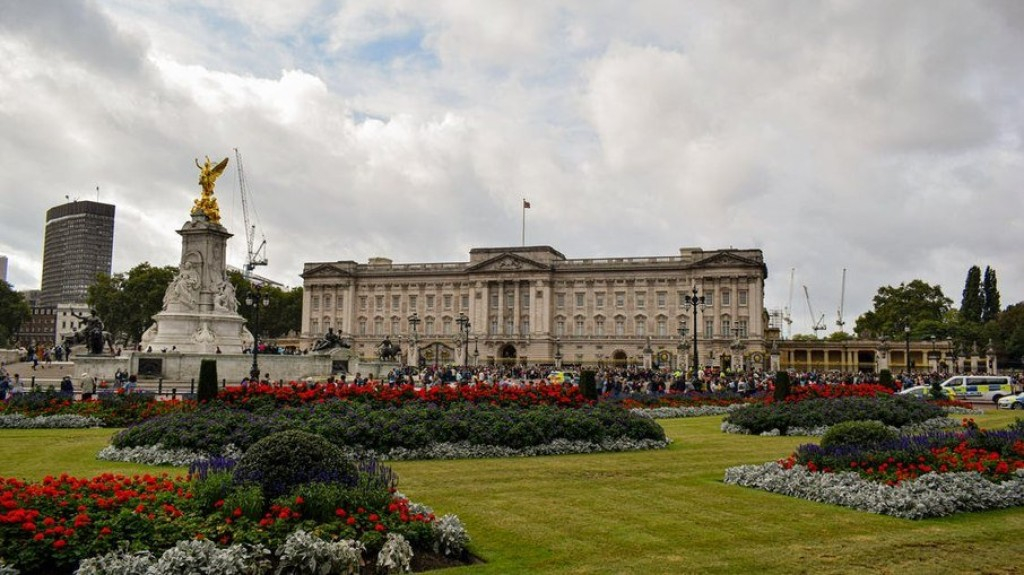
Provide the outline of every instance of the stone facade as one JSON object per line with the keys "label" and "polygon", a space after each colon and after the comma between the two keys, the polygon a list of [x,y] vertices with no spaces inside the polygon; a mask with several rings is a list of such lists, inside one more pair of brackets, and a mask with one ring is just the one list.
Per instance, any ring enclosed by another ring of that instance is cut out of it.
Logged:
{"label": "stone facade", "polygon": [[[303,270],[304,290],[302,336],[307,347],[330,328],[350,339],[357,358],[370,359],[385,336],[401,344],[407,361],[428,364],[472,364],[509,363],[593,365],[598,364],[692,366],[693,311],[683,304],[695,285],[707,299],[707,307],[697,312],[699,363],[724,368],[766,363],[764,289],[767,271],[762,252],[756,249],[707,251],[685,247],[675,256],[571,259],[549,246],[472,248],[468,262],[396,264],[386,258],[371,258],[366,265],[350,261],[306,263]],[[469,320],[468,339],[460,336],[459,314]],[[414,334],[410,319],[415,312],[419,324]],[[685,326],[689,333],[680,337],[679,326]]]}

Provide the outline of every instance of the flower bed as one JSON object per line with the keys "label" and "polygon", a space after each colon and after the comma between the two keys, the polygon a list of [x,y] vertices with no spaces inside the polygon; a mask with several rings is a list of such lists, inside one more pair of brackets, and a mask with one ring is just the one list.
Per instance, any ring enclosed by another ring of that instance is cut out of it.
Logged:
{"label": "flower bed", "polygon": [[104,393],[93,399],[82,401],[71,401],[55,392],[46,391],[15,394],[8,402],[0,402],[0,415],[20,414],[29,417],[60,415],[73,415],[96,418],[106,427],[123,427],[156,416],[195,409],[195,402],[179,400],[158,401],[152,393]]}
{"label": "flower bed", "polygon": [[756,396],[746,396],[730,392],[690,392],[686,393],[648,394],[637,393],[615,398],[605,395],[604,400],[612,403],[616,403],[627,409],[646,409],[711,406],[724,407],[739,404],[755,402],[761,399]]}
{"label": "flower bed", "polygon": [[972,420],[964,420],[965,428],[955,432],[933,432],[869,444],[803,445],[787,459],[758,466],[739,466],[726,471],[725,482],[868,511],[915,519],[947,515],[958,512],[1024,505],[1024,421],[1020,420],[1008,430],[979,430]]}
{"label": "flower bed", "polygon": [[19,413],[0,415],[0,429],[30,429],[61,428],[65,429],[101,427],[104,423],[97,417],[68,414],[70,415],[41,415],[33,417],[29,417]]}
{"label": "flower bed", "polygon": [[416,388],[412,385],[390,386],[375,384],[356,385],[350,384],[294,383],[281,386],[264,385],[230,386],[218,393],[218,399],[226,404],[255,409],[270,402],[277,406],[293,406],[323,402],[330,399],[340,399],[377,404],[385,406],[399,406],[408,403],[428,403],[444,406],[460,403],[483,403],[508,407],[515,406],[525,407],[539,405],[552,405],[564,407],[580,407],[593,403],[583,396],[578,387],[561,385],[541,384],[520,387],[492,385],[454,386],[443,385],[426,388]]}
{"label": "flower bed", "polygon": [[880,394],[872,396],[849,396],[833,398],[817,398],[791,402],[750,404],[734,411],[725,418],[725,423],[736,426],[752,434],[770,433],[776,430],[784,436],[790,428],[801,428],[810,429],[833,425],[844,421],[865,420],[875,420],[894,427],[901,427],[944,416],[946,412],[939,406],[919,398],[889,394]]}
{"label": "flower bed", "polygon": [[86,573],[107,573],[116,566],[144,565],[141,571],[157,562],[152,552],[164,553],[165,562],[198,567],[225,566],[232,557],[245,559],[237,564],[262,569],[248,572],[265,573],[275,564],[286,572],[300,567],[294,558],[303,557],[303,566],[316,553],[329,558],[331,541],[344,541],[347,547],[359,550],[352,564],[359,565],[362,560],[394,562],[407,567],[414,554],[464,559],[469,538],[457,518],[450,515],[437,519],[428,507],[413,503],[394,489],[394,475],[386,468],[365,461],[354,484],[306,483],[275,499],[265,500],[252,485],[232,483],[232,461],[196,467],[191,478],[143,475],[130,476],[107,474],[85,479],[62,475],[34,483],[0,477],[0,555],[8,566],[24,573],[71,573],[81,560]]}
{"label": "flower bed", "polygon": [[465,444],[520,449],[542,446],[557,440],[588,442],[595,444],[623,439],[665,441],[664,430],[653,421],[613,406],[599,405],[568,409],[547,405],[528,407],[504,407],[487,404],[457,403],[444,407],[418,402],[381,409],[369,403],[332,400],[303,407],[282,407],[255,413],[214,404],[195,411],[171,414],[151,419],[119,432],[111,442],[118,448],[161,445],[167,448],[192,450],[221,455],[229,444],[243,450],[263,437],[287,429],[301,429],[322,436],[335,445],[351,449],[386,454],[395,449],[422,450],[436,444]]}
{"label": "flower bed", "polygon": [[[823,384],[814,384],[802,386],[792,386],[784,401],[792,403],[815,399],[822,399],[848,397],[872,397],[887,396],[895,394],[893,388],[877,384],[837,384],[833,385]],[[770,402],[774,399],[769,394],[766,399]]]}

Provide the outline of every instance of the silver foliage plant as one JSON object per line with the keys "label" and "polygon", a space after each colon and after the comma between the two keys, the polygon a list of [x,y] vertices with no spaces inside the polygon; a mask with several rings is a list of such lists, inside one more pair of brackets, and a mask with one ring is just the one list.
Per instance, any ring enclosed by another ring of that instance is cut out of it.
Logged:
{"label": "silver foliage plant", "polygon": [[20,571],[14,567],[6,564],[1,558],[0,561],[0,575],[20,575]]}
{"label": "silver foliage plant", "polygon": [[449,557],[456,557],[462,554],[470,542],[470,538],[461,520],[455,514],[447,514],[433,522],[433,528],[435,536],[434,551]]}
{"label": "silver foliage plant", "polygon": [[[361,452],[343,448],[346,455],[371,455],[381,460],[410,460],[490,458],[501,457],[525,457],[549,455],[580,454],[603,452],[615,452],[666,448],[670,442],[650,439],[640,440],[617,438],[600,442],[576,441],[557,439],[547,444],[519,449],[501,446],[475,445],[468,442],[448,443],[435,443],[425,447],[413,449],[395,447],[384,454],[371,451]],[[158,445],[123,448],[108,446],[99,452],[97,459],[128,462],[152,465],[188,466],[197,459],[207,459],[209,455],[202,452],[185,449],[170,449]],[[240,454],[229,445],[224,455],[233,458],[240,458]]]}
{"label": "silver foliage plant", "polygon": [[148,551],[129,552],[126,547],[97,557],[82,560],[75,575],[188,575],[197,574],[220,575],[265,575],[270,571],[269,551],[260,545],[252,546],[237,545],[221,548],[209,540],[179,541],[174,548],[166,550],[158,560]]}
{"label": "silver foliage plant", "polygon": [[649,408],[634,408],[629,411],[634,414],[652,419],[681,418],[708,416],[725,415],[746,405],[739,403],[725,406],[715,406],[711,405]]}
{"label": "silver foliage plant", "polygon": [[363,555],[366,546],[356,540],[344,540],[329,542],[318,538],[300,529],[290,534],[286,540],[276,551],[279,561],[275,574],[302,575],[352,574],[357,575],[364,564]]}
{"label": "silver foliage plant", "polygon": [[729,468],[725,474],[725,483],[749,487],[817,502],[839,505],[863,511],[908,519],[918,519],[947,516],[955,513],[987,510],[1024,505],[1024,470],[1017,470],[1011,479],[998,483],[990,481],[975,472],[930,473],[892,486],[864,479],[855,472],[840,472],[826,473],[812,472],[799,464],[787,470],[776,461],[759,465],[748,465]]}
{"label": "silver foliage plant", "polygon": [[103,423],[101,419],[91,416],[85,416],[73,414],[44,415],[29,417],[21,414],[0,415],[0,429],[41,429],[58,428],[62,429],[103,427]]}
{"label": "silver foliage plant", "polygon": [[382,547],[378,555],[377,564],[377,570],[381,573],[391,574],[411,571],[411,563],[414,553],[411,545],[401,534],[395,533],[388,533],[387,538]]}

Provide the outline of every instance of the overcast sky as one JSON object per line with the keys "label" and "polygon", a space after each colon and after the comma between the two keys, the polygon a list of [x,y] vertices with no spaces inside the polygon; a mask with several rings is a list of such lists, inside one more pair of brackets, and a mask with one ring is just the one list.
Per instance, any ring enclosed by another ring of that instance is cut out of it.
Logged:
{"label": "overcast sky", "polygon": [[238,147],[270,263],[257,272],[294,287],[305,262],[391,257],[396,263],[467,261],[470,248],[520,245],[523,197],[533,204],[526,217],[526,244],[552,246],[570,258],[677,255],[679,247],[762,249],[769,269],[765,306],[786,308],[793,281],[793,333],[812,332],[802,286],[807,285],[815,312],[835,330],[843,268],[848,269],[844,315],[850,328],[880,287],[918,279],[939,285],[958,307],[969,266],[995,267],[1004,306],[1024,300],[1024,189],[1024,1],[1003,1],[597,1],[214,0],[150,2],[133,0],[0,0],[0,250],[11,261],[8,279],[17,289],[39,288],[46,210],[70,197],[117,204],[113,272],[124,272],[139,263],[178,264],[181,227],[199,190],[195,157],[233,160],[215,188],[231,239],[228,260],[240,267],[246,254],[234,150]]}

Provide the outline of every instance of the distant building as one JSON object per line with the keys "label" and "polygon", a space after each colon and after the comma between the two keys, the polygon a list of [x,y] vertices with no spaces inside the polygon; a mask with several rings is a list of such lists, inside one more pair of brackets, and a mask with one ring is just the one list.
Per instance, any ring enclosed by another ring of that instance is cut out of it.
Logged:
{"label": "distant building", "polygon": [[[374,357],[376,347],[385,336],[400,341],[404,351],[416,345],[408,360],[428,364],[559,363],[583,365],[641,365],[646,363],[677,368],[692,365],[693,309],[686,306],[686,298],[696,284],[708,305],[697,313],[700,365],[724,368],[766,364],[764,290],[767,271],[762,252],[756,249],[705,250],[690,247],[668,256],[570,259],[549,246],[473,248],[466,262],[393,264],[388,258],[371,258],[367,264],[345,261],[306,263],[304,267],[302,337],[308,344],[331,328],[352,340],[353,352],[364,359]],[[469,320],[468,341],[460,323]],[[680,337],[680,327],[686,328],[686,336]]]}
{"label": "distant building", "polygon": [[45,232],[40,305],[53,307],[61,303],[81,303],[86,301],[88,287],[93,284],[98,273],[111,274],[115,209],[114,205],[90,201],[73,201],[47,210]]}
{"label": "distant building", "polygon": [[6,256],[0,255],[0,281],[7,281],[8,260]]}

